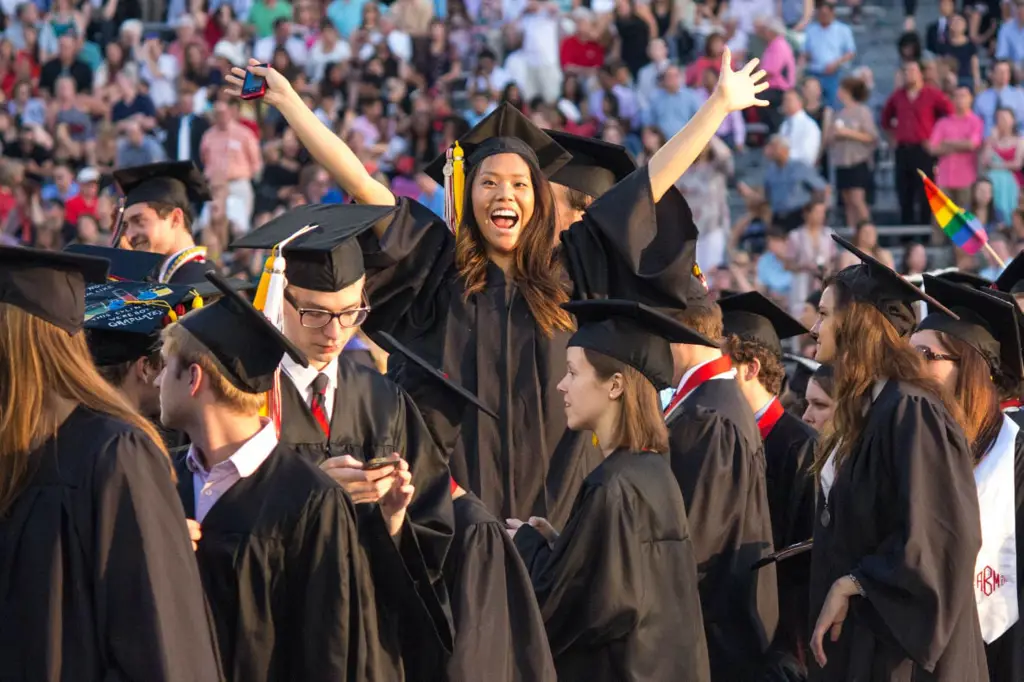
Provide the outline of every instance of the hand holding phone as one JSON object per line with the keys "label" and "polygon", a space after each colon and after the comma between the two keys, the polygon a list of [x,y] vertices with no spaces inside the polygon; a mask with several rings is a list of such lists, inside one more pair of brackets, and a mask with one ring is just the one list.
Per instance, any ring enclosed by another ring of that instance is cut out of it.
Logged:
{"label": "hand holding phone", "polygon": [[[244,100],[250,100],[262,98],[265,94],[267,90],[267,85],[265,77],[257,76],[250,71],[246,70],[244,80],[242,84],[240,97]],[[268,64],[259,64],[260,67],[267,68]]]}

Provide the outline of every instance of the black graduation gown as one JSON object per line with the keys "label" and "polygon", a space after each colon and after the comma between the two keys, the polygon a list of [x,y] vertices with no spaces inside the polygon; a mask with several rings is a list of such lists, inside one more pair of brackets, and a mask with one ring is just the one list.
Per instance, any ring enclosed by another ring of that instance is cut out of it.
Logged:
{"label": "black graduation gown", "polygon": [[208,261],[203,262],[197,261],[191,261],[181,266],[171,277],[169,283],[182,285],[199,284],[207,284],[208,281],[205,276],[206,272],[213,271],[218,271],[215,263]]}
{"label": "black graduation gown", "polygon": [[[453,236],[440,217],[412,200],[402,199],[382,243],[370,232],[361,236],[367,270],[367,291],[374,309],[364,326],[367,332],[386,331],[473,393],[501,418],[497,421],[466,406],[461,434],[451,458],[452,475],[465,489],[473,491],[498,518],[542,516],[558,527],[564,525],[582,480],[602,460],[590,433],[567,430],[562,397],[555,387],[565,374],[567,331],[548,336],[538,327],[518,287],[509,285],[499,267],[488,263],[485,289],[468,296],[455,264]],[[655,206],[646,167],[627,177],[590,206],[583,219],[562,233],[559,257],[569,278],[565,285],[575,298],[615,297],[680,308],[687,288],[696,233],[687,204],[674,188]],[[409,383],[402,386],[419,402],[419,392],[436,390],[433,383]],[[404,359],[389,360],[389,373],[395,372]]]}
{"label": "black graduation gown", "polygon": [[116,419],[79,407],[73,411],[54,437],[31,455],[38,464],[26,487],[0,521],[0,679],[12,682],[204,682],[220,679],[214,644],[204,606],[201,583],[180,506],[171,481],[169,462],[144,435]]}
{"label": "black graduation gown", "polygon": [[706,642],[701,622],[696,563],[684,503],[665,455],[616,450],[584,480],[568,523],[552,547],[533,527],[523,526],[516,534],[515,543],[529,570],[545,623],[560,682],[704,682],[710,680]]}
{"label": "black graduation gown", "polygon": [[853,573],[867,594],[853,597],[838,643],[826,635],[823,646],[829,661],[823,670],[811,659],[810,680],[819,681],[899,682],[924,679],[935,682],[962,682],[987,679],[985,655],[973,590],[974,568],[981,541],[979,511],[970,450],[959,426],[934,396],[908,383],[888,381],[870,408],[865,427],[851,454],[838,466],[828,500],[829,525],[821,524],[826,501],[819,495],[815,523],[810,596],[812,629],[831,586],[838,578]]}
{"label": "black graduation gown", "polygon": [[[986,655],[991,682],[1019,682],[1024,679],[1024,626],[1019,619],[1007,632],[986,647]],[[1015,480],[1017,567],[1018,606],[1020,615],[1024,618],[1024,539],[1024,431],[1019,431],[1015,444]],[[1013,419],[1013,414],[1021,414],[1019,412],[1007,414]]]}
{"label": "black graduation gown", "polygon": [[453,501],[456,524],[455,539],[445,565],[445,579],[450,596],[456,634],[453,654],[447,665],[447,679],[451,682],[555,682],[556,676],[544,624],[529,575],[505,528],[471,492]]}
{"label": "black graduation gown", "polygon": [[[813,533],[815,502],[815,479],[812,470],[817,432],[798,418],[785,411],[764,440],[768,502],[771,516],[773,541],[777,550],[809,539]],[[805,649],[809,636],[806,626],[810,572],[810,555],[805,553],[777,564],[779,622],[776,645],[792,655]]]}
{"label": "black graduation gown", "polygon": [[700,595],[712,675],[715,682],[741,682],[755,678],[763,663],[763,655],[775,635],[779,609],[775,565],[752,571],[754,563],[773,552],[772,528],[767,496],[763,447],[754,417],[734,379],[714,379],[703,382],[669,415],[668,423],[672,468],[686,501],[700,581]]}
{"label": "black graduation gown", "polygon": [[[413,402],[399,386],[377,371],[348,359],[343,352],[338,361],[338,380],[328,439],[315,420],[309,407],[289,377],[281,377],[282,421],[279,441],[316,466],[330,457],[349,455],[364,462],[398,452],[408,461],[416,493],[407,511],[407,521],[403,528],[400,556],[404,567],[394,561],[395,555],[375,505],[358,505],[362,542],[369,553],[376,581],[414,579],[420,594],[418,602],[381,600],[379,618],[384,644],[394,659],[401,649],[407,679],[430,679],[420,666],[408,665],[413,645],[424,636],[434,637],[443,650],[451,652],[453,634],[442,571],[454,530],[448,470],[443,451],[437,447]],[[402,622],[411,620],[407,608],[427,609],[433,622],[433,634],[403,628]]]}
{"label": "black graduation gown", "polygon": [[[211,508],[202,522],[202,535],[196,554],[204,589],[216,626],[217,638],[227,680],[241,682],[305,682],[368,681],[391,682],[381,666],[372,577],[359,541],[355,508],[345,492],[316,467],[279,445],[253,474],[236,482]],[[193,478],[183,452],[175,460],[180,498],[190,519],[195,515]]]}

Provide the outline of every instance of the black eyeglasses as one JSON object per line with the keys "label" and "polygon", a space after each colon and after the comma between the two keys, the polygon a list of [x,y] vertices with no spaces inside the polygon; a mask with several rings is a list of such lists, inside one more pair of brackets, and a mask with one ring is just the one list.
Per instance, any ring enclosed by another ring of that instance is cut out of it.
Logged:
{"label": "black eyeglasses", "polygon": [[957,362],[959,358],[951,355],[934,352],[930,348],[923,346],[919,346],[915,349],[924,357],[927,362],[948,361],[953,362]]}
{"label": "black eyeglasses", "polygon": [[337,312],[333,312],[325,310],[312,308],[300,308],[295,301],[289,294],[285,293],[284,299],[299,312],[301,326],[318,330],[326,326],[336,319],[342,328],[350,328],[359,326],[366,320],[371,309],[369,305]]}

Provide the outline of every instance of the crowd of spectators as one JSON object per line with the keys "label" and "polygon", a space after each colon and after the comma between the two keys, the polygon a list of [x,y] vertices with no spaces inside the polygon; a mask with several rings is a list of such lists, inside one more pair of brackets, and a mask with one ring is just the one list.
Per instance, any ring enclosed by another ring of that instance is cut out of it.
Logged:
{"label": "crowd of spectators", "polygon": [[[995,251],[1012,257],[1024,241],[1024,216],[1017,207],[1024,170],[1024,142],[1016,124],[1024,114],[1024,92],[1014,85],[1024,64],[1024,0],[1013,7],[995,0],[965,6],[960,14],[953,0],[940,0],[940,19],[917,31],[912,0],[906,3],[906,31],[891,50],[896,89],[876,93],[872,71],[858,62],[856,36],[866,15],[858,0],[841,9],[829,0],[393,0],[389,4],[358,0],[4,0],[0,43],[0,241],[57,249],[70,242],[108,243],[116,205],[111,170],[163,160],[194,160],[204,170],[214,192],[195,224],[197,240],[231,271],[255,273],[258,265],[225,249],[230,241],[291,206],[346,200],[322,168],[314,164],[275,110],[257,101],[240,101],[222,93],[225,74],[255,57],[285,74],[319,118],[345,141],[372,172],[386,178],[395,192],[442,212],[442,190],[421,171],[426,163],[502,101],[513,102],[541,126],[624,144],[642,164],[666,139],[684,126],[715,86],[724,48],[730,48],[735,66],[756,55],[768,73],[770,107],[733,114],[678,186],[690,200],[701,235],[698,259],[718,289],[760,288],[799,311],[822,275],[839,266],[829,233],[834,228],[852,228],[858,244],[887,258],[876,231],[879,165],[891,160],[900,224],[921,225],[931,220],[916,170],[925,170],[956,201],[974,212],[990,232]],[[895,244],[903,273],[921,272],[937,254],[953,259],[952,249],[936,231],[927,252],[921,244]],[[997,274],[997,263],[956,254],[957,266]],[[747,166],[764,165],[763,181],[748,184]]]}

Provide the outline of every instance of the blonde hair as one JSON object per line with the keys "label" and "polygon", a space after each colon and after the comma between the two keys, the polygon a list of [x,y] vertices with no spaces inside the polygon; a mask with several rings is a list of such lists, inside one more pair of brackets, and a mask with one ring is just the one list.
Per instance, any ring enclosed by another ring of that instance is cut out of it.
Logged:
{"label": "blonde hair", "polygon": [[[167,455],[163,442],[154,425],[137,413],[121,395],[105,381],[95,368],[83,332],[72,335],[60,328],[13,305],[0,303],[0,514],[12,505],[27,483],[36,463],[33,451],[55,435],[61,425],[51,398],[56,396],[124,422],[143,433],[162,454]],[[168,458],[168,471],[172,473]]]}
{"label": "blonde hair", "polygon": [[163,351],[165,358],[176,357],[179,361],[178,373],[192,365],[200,366],[216,398],[234,412],[247,415],[258,413],[264,405],[265,393],[251,393],[244,391],[233,384],[227,379],[228,373],[223,365],[204,344],[180,324],[174,323],[164,329],[162,334],[163,344]]}

